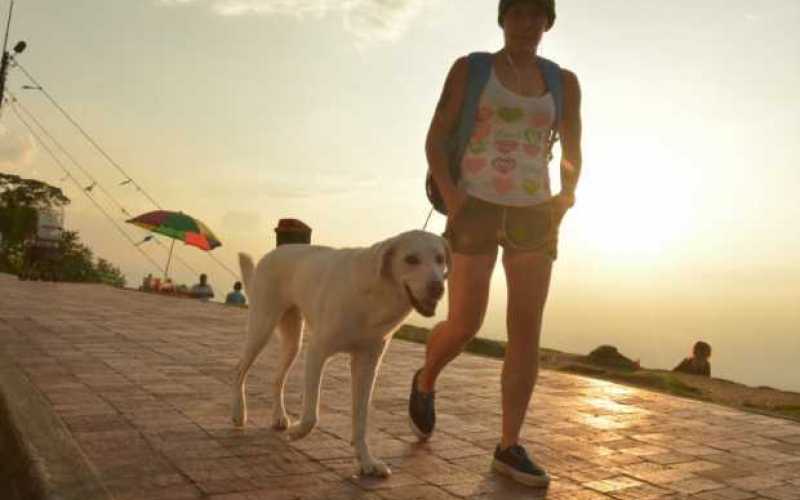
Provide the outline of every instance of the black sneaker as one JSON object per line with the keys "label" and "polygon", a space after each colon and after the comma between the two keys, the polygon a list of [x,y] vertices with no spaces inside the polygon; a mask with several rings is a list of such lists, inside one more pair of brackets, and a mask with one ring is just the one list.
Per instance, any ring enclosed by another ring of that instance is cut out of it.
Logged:
{"label": "black sneaker", "polygon": [[501,451],[499,444],[494,453],[494,458],[492,466],[495,471],[499,473],[507,476],[520,483],[534,487],[547,487],[550,481],[550,477],[547,472],[530,459],[527,454],[525,448],[520,445],[515,445]]}
{"label": "black sneaker", "polygon": [[435,409],[434,404],[435,392],[426,393],[418,390],[417,382],[421,369],[414,374],[412,381],[411,391],[409,399],[409,420],[410,428],[419,439],[423,441],[428,439],[431,435],[435,426]]}

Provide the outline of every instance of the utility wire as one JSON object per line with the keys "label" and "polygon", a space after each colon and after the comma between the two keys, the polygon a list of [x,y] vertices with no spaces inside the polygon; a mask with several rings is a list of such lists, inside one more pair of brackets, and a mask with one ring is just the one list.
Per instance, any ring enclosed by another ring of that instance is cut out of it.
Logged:
{"label": "utility wire", "polygon": [[[99,153],[125,177],[123,184],[132,183],[139,192],[141,192],[159,211],[164,209],[114,160],[69,114],[45,89],[16,59],[12,57],[13,65],[21,70],[31,82],[35,85],[35,89],[41,91],[55,108],[56,107],[60,112],[83,136]],[[206,253],[219,265],[235,278],[239,279],[239,275],[209,252]],[[179,261],[189,268],[196,274],[198,272],[182,260],[178,258]],[[160,246],[165,246],[160,241],[156,240]]]}
{"label": "utility wire", "polygon": [[221,267],[225,269],[228,273],[238,280],[240,279],[238,275],[220,260],[214,255],[210,252],[206,252],[211,258],[213,260]]}
{"label": "utility wire", "polygon": [[125,182],[130,181],[136,188],[140,192],[155,206],[160,209],[162,208],[139,184],[135,182],[131,176],[91,137],[47,91],[15,58],[13,60],[14,66],[20,69],[27,77],[47,98],[73,126],[75,126],[88,142],[112,165],[125,177]]}
{"label": "utility wire", "polygon": [[[89,179],[91,187],[97,186],[104,195],[117,205],[120,211],[129,218],[133,215],[93,177],[91,173],[86,170],[65,148],[58,140],[54,138],[27,108],[21,101],[14,96],[16,104],[23,112],[50,140],[71,162],[77,168]],[[83,189],[89,189],[87,186]]]}
{"label": "utility wire", "polygon": [[[86,168],[81,165],[57,139],[53,136],[18,98],[9,91],[14,98],[15,103],[25,114],[50,140],[72,163],[76,167],[91,181],[90,187],[96,187],[119,208],[120,211],[128,217],[133,217],[131,213],[107,190],[103,186]],[[173,257],[196,275],[198,271],[178,256]],[[167,249],[167,245],[155,237],[151,239],[162,248]],[[88,187],[83,187],[84,191],[90,190]]]}
{"label": "utility wire", "polygon": [[128,234],[107,212],[84,188],[78,180],[72,174],[50,148],[41,138],[33,128],[22,116],[17,109],[17,98],[10,92],[11,98],[10,102],[12,111],[33,136],[36,140],[76,186],[113,225],[123,236],[133,246],[157,269],[162,273],[164,272],[163,268],[149,255],[136,245],[136,243]]}

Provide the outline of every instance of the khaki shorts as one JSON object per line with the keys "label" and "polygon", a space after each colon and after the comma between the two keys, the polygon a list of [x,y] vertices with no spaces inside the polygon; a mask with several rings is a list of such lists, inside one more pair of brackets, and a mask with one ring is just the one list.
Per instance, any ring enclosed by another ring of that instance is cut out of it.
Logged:
{"label": "khaki shorts", "polygon": [[447,226],[443,235],[448,241],[453,252],[472,255],[493,254],[500,245],[506,251],[543,253],[550,256],[553,261],[557,259],[558,230],[560,218],[551,202],[547,202],[528,207],[515,207],[498,205],[473,197],[469,196],[461,210],[453,217],[448,218]]}

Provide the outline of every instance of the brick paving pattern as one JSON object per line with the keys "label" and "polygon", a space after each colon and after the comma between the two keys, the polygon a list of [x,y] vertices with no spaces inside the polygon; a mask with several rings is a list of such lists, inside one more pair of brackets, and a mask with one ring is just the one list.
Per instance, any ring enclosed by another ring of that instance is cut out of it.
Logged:
{"label": "brick paving pattern", "polygon": [[[21,282],[0,274],[0,346],[51,404],[52,411],[63,421],[105,487],[117,499],[174,500],[196,498],[224,500],[324,498],[329,499],[513,499],[517,498],[584,499],[800,499],[800,424],[558,372],[542,371],[524,432],[524,444],[555,478],[547,492],[518,486],[488,470],[499,429],[499,360],[463,355],[450,365],[440,380],[437,397],[438,429],[429,443],[418,444],[406,423],[409,379],[423,358],[424,347],[394,340],[385,358],[376,387],[369,439],[374,456],[387,460],[394,472],[388,480],[359,478],[350,444],[350,390],[348,357],[335,357],[326,368],[322,392],[320,426],[305,439],[291,444],[268,427],[273,357],[268,346],[251,371],[248,384],[250,422],[246,430],[235,429],[230,422],[230,382],[244,339],[246,311],[214,304],[94,286]],[[292,371],[287,387],[287,409],[295,416],[301,409],[302,354]]]}

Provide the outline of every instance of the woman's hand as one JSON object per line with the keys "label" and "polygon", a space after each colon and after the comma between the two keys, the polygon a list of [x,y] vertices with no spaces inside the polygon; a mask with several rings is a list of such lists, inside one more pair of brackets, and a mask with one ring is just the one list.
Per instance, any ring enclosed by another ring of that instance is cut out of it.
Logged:
{"label": "woman's hand", "polygon": [[575,205],[575,197],[574,193],[562,191],[552,198],[552,205],[556,216],[556,220],[560,223],[567,211]]}

